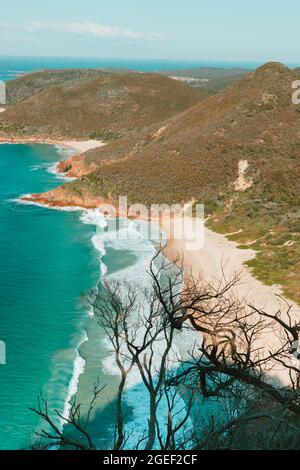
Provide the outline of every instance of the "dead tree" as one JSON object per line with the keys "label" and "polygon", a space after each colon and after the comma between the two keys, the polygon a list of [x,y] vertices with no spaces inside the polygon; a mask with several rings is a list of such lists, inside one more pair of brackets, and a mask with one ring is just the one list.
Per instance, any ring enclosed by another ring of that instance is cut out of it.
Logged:
{"label": "dead tree", "polygon": [[124,427],[124,413],[122,405],[123,398],[127,377],[132,370],[134,365],[134,358],[128,358],[124,353],[124,328],[128,320],[131,316],[136,306],[136,296],[134,290],[129,285],[126,291],[126,302],[122,300],[118,284],[110,285],[106,283],[105,286],[100,285],[96,297],[93,293],[89,295],[88,300],[90,304],[97,316],[98,322],[100,326],[105,332],[112,346],[117,366],[120,372],[120,382],[118,387],[116,407],[116,418],[114,446],[114,450],[118,450],[122,449],[126,441],[126,437]]}
{"label": "dead tree", "polygon": [[[170,262],[163,258],[160,251],[151,262],[149,273],[151,284],[150,289],[144,290],[121,283],[106,283],[99,286],[98,293],[88,297],[99,323],[109,339],[120,374],[120,380],[117,393],[114,449],[124,449],[128,440],[123,403],[127,391],[128,378],[135,368],[149,396],[148,426],[134,447],[150,450],[156,447],[164,450],[190,447],[194,440],[196,448],[204,448],[211,440],[230,435],[231,430],[241,429],[247,423],[258,423],[262,419],[274,422],[284,422],[289,429],[293,426],[293,419],[300,419],[299,366],[292,358],[300,329],[300,324],[293,320],[290,307],[274,314],[262,311],[238,299],[233,292],[240,279],[239,273],[229,280],[223,275],[220,281],[208,282],[201,278],[186,278],[183,267],[178,264],[178,260]],[[187,435],[185,440],[182,432],[191,415],[193,404],[200,394],[207,399],[233,399],[239,404],[227,421],[220,423],[213,422],[202,436]],[[73,405],[70,418],[64,421],[75,428],[83,436],[78,443],[52,424],[45,402],[44,410],[40,407],[36,411],[50,426],[52,432],[42,431],[43,438],[48,438],[53,445],[63,448],[67,446],[80,449],[95,447],[82,423],[79,406]],[[187,344],[187,358],[182,362],[173,354],[174,340],[185,328],[199,332],[200,341],[197,347],[193,344]],[[288,383],[280,384],[271,378],[276,366],[280,366],[289,379]],[[269,412],[250,408],[249,403],[267,399],[273,404]],[[163,399],[165,404],[166,422],[162,427],[158,414],[158,408]],[[264,344],[264,338],[271,329],[278,341],[269,347]],[[183,392],[188,397],[184,407],[178,412],[177,402]]]}
{"label": "dead tree", "polygon": [[[38,404],[37,408],[30,408],[30,410],[37,414],[43,421],[46,426],[36,433],[37,442],[33,443],[33,449],[46,450],[52,449],[63,450],[67,449],[78,450],[96,450],[96,446],[88,431],[88,428],[95,405],[105,386],[101,387],[96,383],[93,392],[93,397],[89,405],[87,413],[82,416],[81,410],[82,406],[75,400],[72,404],[70,411],[69,416],[64,416],[59,410],[49,410],[47,400],[41,395],[38,400]],[[64,428],[68,424],[72,430],[72,435],[66,432]]]}
{"label": "dead tree", "polygon": [[[175,438],[188,419],[190,412],[192,397],[190,397],[186,412],[182,411],[180,418],[173,422],[173,413],[178,393],[165,386],[169,371],[173,365],[170,355],[174,344],[174,338],[178,331],[177,325],[163,307],[153,289],[138,292],[138,290],[123,284],[106,284],[104,289],[99,289],[99,293],[93,301],[93,308],[101,327],[105,330],[113,348],[117,365],[120,371],[121,379],[118,392],[117,407],[117,445],[120,449],[125,441],[122,402],[125,391],[126,381],[134,366],[139,373],[140,378],[149,394],[148,428],[145,432],[143,439],[147,450],[152,450],[158,438],[161,447],[170,448],[175,446]],[[157,414],[158,406],[162,399],[166,399],[167,407],[167,434],[161,430]]]}

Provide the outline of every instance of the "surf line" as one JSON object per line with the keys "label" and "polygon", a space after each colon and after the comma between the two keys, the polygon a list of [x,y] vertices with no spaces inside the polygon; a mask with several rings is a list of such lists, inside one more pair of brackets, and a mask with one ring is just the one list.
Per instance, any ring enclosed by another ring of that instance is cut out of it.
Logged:
{"label": "surf line", "polygon": [[7,364],[6,359],[6,343],[4,341],[0,340],[0,365],[5,365]]}

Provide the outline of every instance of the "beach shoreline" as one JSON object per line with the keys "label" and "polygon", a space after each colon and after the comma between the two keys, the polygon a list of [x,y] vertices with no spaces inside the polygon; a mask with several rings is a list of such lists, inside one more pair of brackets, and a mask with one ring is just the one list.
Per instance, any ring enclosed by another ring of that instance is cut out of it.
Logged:
{"label": "beach shoreline", "polygon": [[60,140],[45,138],[26,137],[20,138],[14,138],[0,137],[0,144],[44,144],[55,145],[66,148],[73,149],[76,154],[80,155],[83,153],[93,149],[101,147],[106,145],[106,143],[102,141],[94,140],[81,140],[77,141],[75,140],[71,140],[63,139],[65,140]]}
{"label": "beach shoreline", "polygon": [[[204,232],[204,242],[202,248],[191,249],[190,244],[193,237],[188,228],[184,233],[184,237],[180,240],[173,237],[174,229],[171,234],[163,224],[162,229],[166,235],[166,245],[164,249],[164,256],[171,262],[175,261],[182,266],[187,280],[191,277],[198,282],[218,286],[222,286],[236,278],[237,282],[231,290],[231,295],[243,305],[248,313],[252,310],[252,306],[259,310],[275,316],[280,310],[282,319],[288,324],[291,320],[296,323],[300,320],[300,306],[294,302],[283,297],[283,288],[279,285],[266,285],[254,276],[246,264],[250,260],[256,257],[256,251],[249,249],[239,249],[237,243],[227,239],[225,235],[214,232],[202,224]],[[270,350],[279,350],[282,346],[282,339],[278,332],[278,324],[273,320],[272,326],[264,330],[260,337],[256,341],[256,347],[260,347],[262,352],[264,351],[267,356]],[[280,384],[289,385],[290,381],[289,371],[280,365],[273,363],[272,377]],[[258,313],[253,312],[253,322],[259,320]],[[176,221],[181,224],[181,220]]]}
{"label": "beach shoreline", "polygon": [[[162,232],[165,236],[166,242],[163,252],[165,257],[170,261],[175,261],[182,264],[186,279],[192,277],[212,284],[229,281],[238,276],[239,280],[232,290],[233,294],[239,301],[274,315],[281,309],[284,320],[288,306],[292,306],[291,317],[296,323],[300,317],[300,307],[295,303],[282,297],[283,291],[282,287],[278,285],[269,286],[255,278],[246,264],[249,260],[254,259],[256,255],[255,251],[248,249],[239,249],[237,243],[228,240],[225,235],[219,234],[206,227],[202,220],[196,220],[192,217],[184,219],[189,221],[182,232],[182,217],[172,218],[172,222],[167,218],[148,217],[147,221],[159,222]],[[52,208],[74,207],[84,209],[96,209],[106,204],[115,206],[114,201],[100,198],[94,198],[87,194],[82,196],[70,195],[62,186],[53,191],[22,198],[25,203],[37,203]],[[265,332],[260,339],[261,346],[264,350],[276,348],[280,348],[280,340],[277,335],[275,321],[274,328]],[[273,373],[281,383],[288,384],[289,378],[286,371],[279,367],[274,366]],[[55,145],[64,145],[74,148],[74,142],[66,141],[55,141]],[[129,216],[116,211],[114,217],[125,217]],[[128,217],[133,220],[146,220],[138,217]],[[175,235],[181,233],[180,237]]]}
{"label": "beach shoreline", "polygon": [[[188,229],[183,231],[183,237],[179,239],[175,237],[177,227],[172,227],[171,234],[169,220],[165,224],[163,219],[155,218],[150,218],[146,221],[159,223],[164,242],[163,247],[163,255],[170,261],[178,264],[183,267],[186,281],[192,277],[201,283],[201,279],[207,285],[222,285],[238,277],[237,283],[231,290],[231,295],[248,309],[249,305],[275,316],[280,309],[282,313],[282,319],[288,322],[290,317],[295,322],[299,321],[300,315],[300,306],[293,302],[282,297],[282,287],[278,285],[268,286],[253,276],[250,270],[246,265],[247,261],[253,259],[256,255],[255,251],[240,249],[237,243],[228,240],[224,235],[216,233],[203,225],[203,221],[199,221],[199,228],[204,230],[203,248],[196,247],[201,237],[194,240],[195,247],[193,249],[193,235],[189,231],[193,224],[188,224]],[[275,321],[273,327],[266,330],[256,342],[256,346],[267,354],[269,350],[279,350],[281,346],[281,339],[278,334],[278,326]],[[277,364],[272,364],[272,377],[279,385],[290,386],[290,377],[287,369]],[[71,205],[48,204],[46,200],[39,200],[38,204],[44,205],[50,208],[57,208],[62,209],[70,207],[84,210],[88,209],[97,210],[97,204]],[[26,198],[24,203],[37,203],[31,198]],[[141,218],[130,218],[137,221],[146,220]],[[254,314],[253,321],[258,320],[258,315]],[[117,217],[124,218],[125,214],[117,214]],[[288,312],[288,306],[292,306],[292,310]],[[178,219],[178,223],[182,224],[182,219]],[[173,224],[177,223],[176,218]]]}
{"label": "beach shoreline", "polygon": [[[176,228],[176,225],[182,226],[182,218],[173,218],[173,225],[170,226],[169,221],[161,220],[161,229],[166,235],[167,242],[164,251],[166,257],[170,260],[177,260],[182,263],[187,275],[196,279],[200,278],[204,278],[210,281],[219,280],[220,275],[228,280],[238,273],[242,281],[240,284],[245,286],[243,289],[243,297],[247,296],[248,300],[253,302],[269,296],[274,296],[283,297],[283,288],[279,285],[268,285],[257,279],[245,263],[255,258],[256,252],[251,249],[242,249],[237,242],[231,241],[224,235],[213,231],[206,226],[205,221],[193,219],[193,223],[185,223],[184,230]],[[298,309],[300,314],[300,306],[290,299],[289,304]],[[264,291],[262,296],[258,285],[263,286]],[[177,238],[173,236],[182,232],[182,238]],[[260,308],[266,306],[261,301]],[[204,232],[199,236],[200,231]],[[247,292],[247,285],[249,288]]]}
{"label": "beach shoreline", "polygon": [[[271,305],[272,309],[285,306],[289,303],[297,313],[297,317],[300,318],[300,306],[291,300],[283,299],[283,288],[279,285],[267,285],[255,277],[247,266],[247,262],[255,258],[256,252],[251,249],[241,249],[236,242],[228,240],[225,235],[217,233],[206,227],[202,220],[197,221],[193,218],[186,217],[184,229],[182,229],[182,218],[173,218],[171,222],[169,218],[150,216],[146,219],[140,216],[135,216],[120,212],[112,199],[93,197],[88,195],[76,196],[65,199],[65,192],[62,186],[53,192],[35,195],[23,198],[24,202],[41,204],[51,208],[75,207],[85,209],[98,209],[107,205],[116,208],[114,217],[121,218],[125,217],[132,220],[154,222],[159,223],[162,232],[166,241],[164,248],[164,255],[171,261],[176,260],[182,264],[187,277],[202,278],[210,282],[219,281],[222,276],[229,280],[238,273],[241,278],[237,294],[240,298],[245,299],[257,307],[261,309]],[[180,233],[180,239],[175,235]],[[105,216],[111,216],[108,212]],[[56,195],[53,199],[52,194]],[[200,230],[202,233],[199,237]]]}
{"label": "beach shoreline", "polygon": [[[240,249],[237,242],[231,241],[224,235],[213,231],[206,227],[204,221],[189,217],[172,218],[164,217],[155,217],[151,214],[146,218],[139,216],[135,216],[120,212],[113,199],[96,197],[86,194],[80,196],[68,194],[64,187],[60,187],[47,193],[32,195],[24,198],[24,202],[42,204],[51,208],[80,207],[84,210],[101,208],[106,206],[115,207],[114,217],[122,218],[126,217],[132,220],[139,220],[159,223],[162,231],[165,235],[166,243],[164,254],[170,261],[175,260],[181,262],[187,275],[196,278],[204,278],[211,281],[216,281],[223,274],[229,279],[239,272],[243,282],[238,292],[244,299],[247,295],[248,301],[255,303],[259,300],[259,308],[263,308],[267,305],[270,298],[277,297],[276,305],[282,305],[282,301],[278,303],[278,298],[283,296],[283,288],[279,285],[267,285],[255,277],[245,263],[255,258],[256,252],[251,249]],[[300,318],[300,306],[291,300],[287,302],[296,309]],[[182,223],[185,219],[184,229]]]}

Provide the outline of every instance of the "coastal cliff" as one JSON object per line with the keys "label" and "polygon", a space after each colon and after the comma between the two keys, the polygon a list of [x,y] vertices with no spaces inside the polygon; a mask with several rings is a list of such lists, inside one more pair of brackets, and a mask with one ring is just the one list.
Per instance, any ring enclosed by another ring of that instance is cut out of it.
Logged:
{"label": "coastal cliff", "polygon": [[111,200],[93,196],[88,192],[86,191],[81,194],[76,194],[69,191],[67,187],[63,186],[50,191],[39,194],[32,195],[22,197],[23,201],[36,203],[52,207],[78,207],[82,208],[91,209],[97,208],[101,205],[106,204],[113,204],[113,201]]}
{"label": "coastal cliff", "polygon": [[76,155],[72,157],[57,164],[57,172],[64,174],[68,177],[73,178],[81,178],[92,173],[97,170],[97,164],[93,163],[89,165],[86,160],[84,156]]}

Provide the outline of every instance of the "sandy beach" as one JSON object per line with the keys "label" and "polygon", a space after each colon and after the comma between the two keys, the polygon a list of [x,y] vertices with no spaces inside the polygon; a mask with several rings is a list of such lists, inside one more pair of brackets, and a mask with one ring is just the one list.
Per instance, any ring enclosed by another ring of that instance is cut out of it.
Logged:
{"label": "sandy beach", "polygon": [[106,145],[107,144],[102,141],[92,140],[89,140],[85,141],[62,141],[54,142],[58,145],[64,146],[66,147],[73,148],[79,154],[81,154],[89,150],[90,150],[101,147]]}
{"label": "sandy beach", "polygon": [[[293,302],[282,298],[282,290],[280,286],[267,286],[253,276],[245,263],[255,257],[255,252],[251,250],[243,250],[238,248],[236,243],[230,241],[223,235],[214,232],[204,226],[204,242],[202,247],[193,248],[191,243],[193,239],[192,224],[188,224],[181,240],[174,238],[174,228],[167,225],[162,223],[162,228],[168,239],[164,254],[171,260],[180,258],[187,276],[192,276],[197,279],[201,277],[207,282],[215,283],[222,280],[222,270],[228,282],[238,272],[240,280],[234,289],[233,295],[243,302],[249,304],[270,314],[275,314],[280,309],[283,313],[283,319],[287,320],[287,305],[292,305],[291,316],[294,321],[300,321],[300,307]],[[281,343],[277,331],[277,325],[274,321],[274,328],[264,331],[260,340],[261,346],[267,354],[270,348],[277,348]],[[273,371],[273,375],[285,384],[291,383],[286,371],[276,364]],[[197,227],[198,236],[200,241],[199,234],[203,228],[203,224],[199,223]],[[174,220],[174,225],[181,224],[181,220]]]}
{"label": "sandy beach", "polygon": [[71,140],[60,140],[44,139],[40,139],[32,137],[16,138],[12,138],[0,137],[0,143],[39,143],[57,145],[63,147],[74,149],[77,154],[81,154],[87,151],[106,145],[106,143],[102,141],[94,140],[81,141]]}
{"label": "sandy beach", "polygon": [[[287,320],[287,309],[289,304],[293,307],[291,313],[293,320],[297,321],[300,317],[300,307],[291,301],[282,298],[282,290],[280,286],[267,286],[253,276],[245,263],[255,257],[256,253],[252,250],[239,249],[237,244],[228,240],[226,236],[216,233],[205,227],[201,220],[197,221],[190,217],[185,217],[184,229],[182,232],[182,217],[174,218],[170,225],[170,220],[163,217],[160,221],[167,243],[165,254],[169,260],[173,260],[179,257],[183,264],[186,277],[203,278],[205,282],[214,283],[229,281],[238,274],[239,281],[232,291],[232,295],[240,301],[271,314],[275,314],[281,309],[283,319]],[[74,206],[90,208],[95,208],[106,202],[113,204],[113,201],[109,201],[75,195],[70,197],[63,187],[27,200],[53,206]],[[282,341],[278,334],[278,325],[274,321],[274,328],[269,328],[261,336],[257,342],[267,355],[270,349],[280,349]],[[38,141],[72,148],[79,154],[90,149],[106,145],[102,142],[93,140],[85,141],[71,141],[67,140],[59,141],[48,140]],[[290,379],[286,370],[274,363],[273,368],[273,376],[286,385],[290,384]],[[14,140],[11,142],[39,142],[31,138],[24,140]]]}

